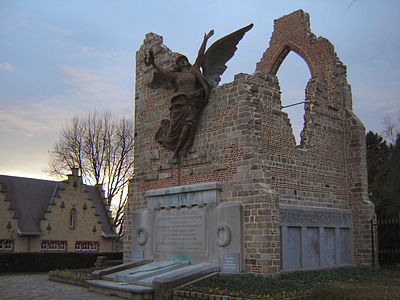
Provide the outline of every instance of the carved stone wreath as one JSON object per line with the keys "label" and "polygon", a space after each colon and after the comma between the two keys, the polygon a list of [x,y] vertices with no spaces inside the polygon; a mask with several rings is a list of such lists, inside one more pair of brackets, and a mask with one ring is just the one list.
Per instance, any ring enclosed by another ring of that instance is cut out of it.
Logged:
{"label": "carved stone wreath", "polygon": [[139,244],[140,245],[142,246],[146,244],[148,238],[148,234],[147,230],[143,227],[139,227],[136,231],[136,239]]}
{"label": "carved stone wreath", "polygon": [[218,246],[223,247],[225,247],[230,244],[231,240],[231,229],[229,225],[225,224],[219,224],[217,227],[217,242]]}

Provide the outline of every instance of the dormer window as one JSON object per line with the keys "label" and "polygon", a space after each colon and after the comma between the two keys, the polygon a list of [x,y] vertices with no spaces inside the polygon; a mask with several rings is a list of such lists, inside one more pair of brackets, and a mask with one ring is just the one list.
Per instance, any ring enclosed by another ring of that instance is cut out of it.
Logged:
{"label": "dormer window", "polygon": [[73,210],[72,208],[69,214],[69,219],[68,224],[69,228],[74,230],[76,228],[77,222],[77,211],[74,207]]}

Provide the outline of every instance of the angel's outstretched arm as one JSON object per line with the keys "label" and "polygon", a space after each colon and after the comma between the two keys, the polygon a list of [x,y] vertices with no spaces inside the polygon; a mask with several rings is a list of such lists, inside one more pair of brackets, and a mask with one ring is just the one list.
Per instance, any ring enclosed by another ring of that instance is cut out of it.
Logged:
{"label": "angel's outstretched arm", "polygon": [[173,79],[175,78],[175,74],[173,72],[165,70],[156,64],[154,58],[154,54],[152,50],[149,50],[145,57],[145,63],[146,65],[150,65],[151,64],[157,71],[159,73],[164,77],[168,78],[169,79]]}
{"label": "angel's outstretched arm", "polygon": [[204,38],[202,43],[198,52],[198,55],[196,60],[193,66],[199,69],[203,62],[205,50],[207,42],[208,39],[214,34],[214,30],[210,30],[210,32],[209,33],[204,35]]}

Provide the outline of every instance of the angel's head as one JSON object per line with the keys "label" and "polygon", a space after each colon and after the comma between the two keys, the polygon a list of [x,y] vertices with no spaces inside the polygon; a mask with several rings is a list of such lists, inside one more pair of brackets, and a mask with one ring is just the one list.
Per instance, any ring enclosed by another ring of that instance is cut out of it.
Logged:
{"label": "angel's head", "polygon": [[175,61],[175,64],[178,70],[181,71],[185,69],[190,69],[191,65],[188,59],[185,55],[179,54],[178,55]]}

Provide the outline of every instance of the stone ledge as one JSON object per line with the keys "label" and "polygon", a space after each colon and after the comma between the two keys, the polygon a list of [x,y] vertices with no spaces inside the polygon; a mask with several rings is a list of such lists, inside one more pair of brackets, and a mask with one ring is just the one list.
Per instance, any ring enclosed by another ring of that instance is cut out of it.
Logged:
{"label": "stone ledge", "polygon": [[153,300],[153,290],[152,288],[120,283],[98,280],[89,280],[88,283],[88,287],[90,291],[101,294],[110,295],[114,295],[118,296],[122,298],[138,300]]}
{"label": "stone ledge", "polygon": [[[250,300],[250,298],[233,297],[224,295],[206,294],[176,289],[174,290],[173,291],[172,300],[188,300],[193,299],[214,300]],[[290,300],[310,300],[312,299],[311,295],[302,295],[295,297],[285,298],[283,299]]]}
{"label": "stone ledge", "polygon": [[208,183],[204,183],[182,186],[178,186],[153,190],[149,190],[144,192],[144,196],[147,197],[151,197],[167,195],[183,193],[187,193],[194,192],[212,190],[221,190],[222,188],[222,184],[218,182],[210,182]]}
{"label": "stone ledge", "polygon": [[103,280],[87,280],[87,285],[91,287],[99,287],[114,290],[120,290],[126,292],[136,293],[138,294],[151,293],[153,292],[153,288],[145,286],[141,286],[132,284],[130,284],[123,282],[114,282]]}
{"label": "stone ledge", "polygon": [[144,259],[146,260],[137,261],[120,265],[114,266],[109,268],[98,270],[95,271],[91,274],[94,279],[99,279],[106,275],[116,272],[118,272],[127,269],[143,265],[144,264],[146,264],[152,261],[153,260],[148,259]]}

